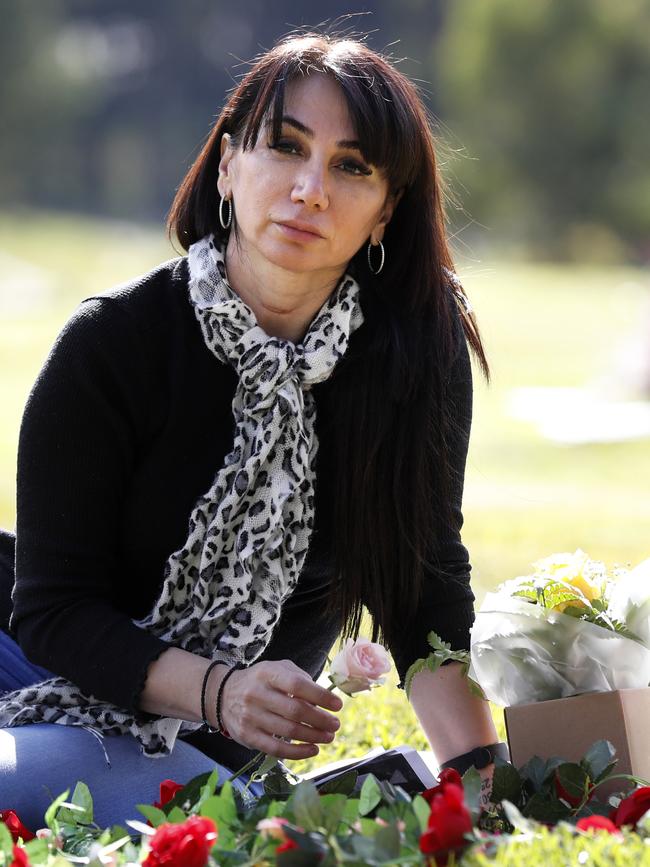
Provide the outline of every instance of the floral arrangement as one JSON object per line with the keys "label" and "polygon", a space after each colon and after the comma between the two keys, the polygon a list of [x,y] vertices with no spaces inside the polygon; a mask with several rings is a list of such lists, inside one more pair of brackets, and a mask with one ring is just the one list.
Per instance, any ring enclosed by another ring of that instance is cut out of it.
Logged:
{"label": "floral arrangement", "polygon": [[[512,842],[546,846],[552,829],[562,847],[556,863],[574,863],[567,854],[577,839],[580,864],[589,859],[588,847],[598,838],[600,863],[609,863],[610,846],[625,841],[636,857],[650,846],[650,783],[630,775],[615,774],[616,754],[610,742],[598,741],[579,762],[534,757],[520,768],[496,758],[489,806],[480,806],[481,777],[474,768],[462,777],[452,769],[442,771],[436,786],[413,796],[368,774],[360,787],[354,769],[318,787],[291,774],[273,757],[259,756],[231,778],[221,783],[217,771],[199,776],[183,786],[169,779],[162,782],[157,803],[137,807],[144,818],[104,830],[94,822],[92,796],[84,782],[55,800],[45,815],[45,827],[33,834],[10,809],[0,813],[0,867],[87,865],[144,865],[148,867],[215,867],[221,865],[299,867],[303,865],[426,865],[432,867],[518,863],[508,855]],[[453,650],[434,633],[428,635],[432,653],[409,668],[405,684],[408,691],[415,673],[452,661],[460,662],[491,694],[500,683],[493,671],[504,665],[515,683],[531,678],[538,696],[558,686],[558,670],[574,690],[597,672],[603,681],[616,683],[650,654],[650,560],[631,571],[609,575],[604,566],[579,551],[572,555],[556,555],[534,564],[535,573],[504,584],[477,618],[471,654]],[[390,665],[385,649],[364,639],[348,640],[330,666],[330,683],[350,696],[382,684]],[[257,768],[251,779],[262,780],[264,793],[259,799],[232,784],[251,767]],[[620,781],[621,794],[601,801],[599,791],[611,791],[614,780]],[[626,659],[609,660],[613,641]],[[649,677],[641,666],[641,679]]]}
{"label": "floral arrangement", "polygon": [[[596,800],[599,787],[614,780],[615,753],[608,741],[596,743],[579,763],[534,759],[518,770],[508,763],[496,761],[491,808],[479,811],[480,776],[473,768],[462,777],[451,769],[442,772],[437,785],[411,798],[399,788],[369,776],[355,795],[356,771],[317,789],[310,781],[293,784],[275,768],[265,779],[265,794],[259,799],[244,798],[228,780],[220,784],[216,773],[201,775],[183,787],[164,780],[157,804],[138,807],[150,824],[138,821],[103,830],[94,824],[92,798],[86,786],[80,782],[68,802],[63,794],[48,809],[45,828],[32,835],[12,812],[5,812],[0,823],[0,865],[64,867],[71,864],[159,867],[215,867],[219,865],[281,865],[430,865],[489,863],[514,839],[531,843],[543,837],[550,825],[574,837],[606,834],[619,841],[638,835],[650,843],[650,785],[642,785],[626,797],[613,798],[606,804]],[[622,774],[617,777],[628,782],[643,782]]]}
{"label": "floral arrangement", "polygon": [[480,683],[486,697],[497,704],[508,706],[565,697],[582,693],[646,687],[650,682],[650,559],[631,570],[617,569],[609,573],[602,562],[591,560],[581,549],[572,554],[554,554],[533,564],[533,573],[507,581],[486,597],[472,629],[471,676]]}

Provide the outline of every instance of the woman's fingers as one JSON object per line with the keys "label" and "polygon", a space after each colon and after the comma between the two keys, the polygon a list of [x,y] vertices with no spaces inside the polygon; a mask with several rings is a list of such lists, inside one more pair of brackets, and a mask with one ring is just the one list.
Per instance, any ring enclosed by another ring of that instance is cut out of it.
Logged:
{"label": "woman's fingers", "polygon": [[[222,718],[227,729],[236,740],[246,746],[267,752],[280,758],[306,758],[314,755],[319,751],[315,744],[331,742],[339,725],[338,719],[322,707],[335,711],[342,707],[341,699],[316,684],[309,675],[289,660],[258,663],[245,670],[234,672],[225,686],[222,698]],[[291,744],[291,740],[303,742]]]}
{"label": "woman's fingers", "polygon": [[[340,698],[318,684],[295,664],[289,661],[284,661],[273,668],[268,679],[269,685],[283,694],[297,698],[317,707],[321,707],[334,712],[340,711],[342,707],[342,702]],[[272,665],[272,663],[261,663],[260,666]]]}
{"label": "woman's fingers", "polygon": [[281,715],[266,711],[258,714],[256,721],[257,727],[265,734],[290,741],[299,741],[307,744],[330,743],[334,740],[334,733],[318,730],[302,723],[296,722]]}
{"label": "woman's fingers", "polygon": [[[275,714],[293,723],[303,723],[319,734],[326,736],[334,733],[339,729],[340,725],[338,718],[315,707],[310,703],[296,697],[284,694],[276,690],[269,690],[268,697],[265,702],[266,707]],[[318,739],[325,742],[325,736]]]}
{"label": "woman's fingers", "polygon": [[253,748],[280,759],[286,759],[297,760],[311,758],[317,755],[319,751],[318,746],[306,743],[290,743],[274,737],[265,733],[261,733],[255,744],[250,746]]}

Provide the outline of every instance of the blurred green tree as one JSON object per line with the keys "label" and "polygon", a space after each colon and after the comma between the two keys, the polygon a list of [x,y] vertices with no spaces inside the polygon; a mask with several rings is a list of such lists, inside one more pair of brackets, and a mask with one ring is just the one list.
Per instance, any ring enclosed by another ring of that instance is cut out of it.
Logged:
{"label": "blurred green tree", "polygon": [[[437,77],[442,114],[453,135],[449,144],[464,158],[453,160],[452,171],[471,221],[524,246],[533,253],[554,258],[604,260],[631,258],[638,261],[650,261],[650,5],[644,0],[573,0],[566,2],[499,0],[479,4],[474,0],[448,1],[442,33],[431,49],[431,61]],[[457,229],[468,217],[462,210],[452,216]]]}

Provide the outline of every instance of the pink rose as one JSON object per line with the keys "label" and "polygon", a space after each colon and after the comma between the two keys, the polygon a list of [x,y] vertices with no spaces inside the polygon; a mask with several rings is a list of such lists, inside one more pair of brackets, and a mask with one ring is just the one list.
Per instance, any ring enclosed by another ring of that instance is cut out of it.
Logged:
{"label": "pink rose", "polygon": [[384,680],[383,675],[390,671],[391,664],[388,653],[381,645],[371,642],[365,638],[359,638],[354,641],[348,637],[343,648],[335,657],[331,664],[329,676],[331,681],[335,686],[348,695],[383,684]]}
{"label": "pink rose", "polygon": [[263,836],[283,842],[289,839],[286,834],[284,826],[289,824],[287,819],[280,817],[271,817],[262,819],[257,823],[256,828]]}

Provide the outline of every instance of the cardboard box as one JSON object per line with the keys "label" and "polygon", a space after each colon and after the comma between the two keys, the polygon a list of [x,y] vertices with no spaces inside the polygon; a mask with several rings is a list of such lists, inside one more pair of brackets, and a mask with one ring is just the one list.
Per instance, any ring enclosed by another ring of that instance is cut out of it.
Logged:
{"label": "cardboard box", "polygon": [[[609,740],[615,748],[618,761],[613,773],[629,773],[650,781],[650,688],[638,688],[599,693],[589,693],[565,698],[505,708],[505,722],[512,762],[518,768],[535,755],[547,759],[553,756],[565,758],[569,761],[578,761],[595,741],[603,739]],[[628,789],[626,781],[619,780],[598,789],[599,800],[606,800],[611,793]]]}

